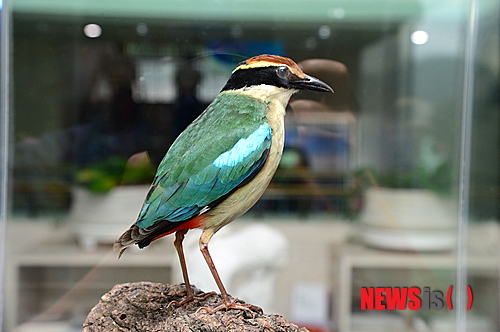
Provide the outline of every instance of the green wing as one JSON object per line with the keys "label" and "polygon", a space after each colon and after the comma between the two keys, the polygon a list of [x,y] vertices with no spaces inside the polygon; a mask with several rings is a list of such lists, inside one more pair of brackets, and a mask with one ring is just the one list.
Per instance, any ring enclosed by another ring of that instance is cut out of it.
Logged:
{"label": "green wing", "polygon": [[141,228],[153,228],[165,233],[198,215],[214,207],[233,191],[246,183],[255,176],[266,161],[271,144],[272,132],[265,116],[266,108],[265,104],[251,97],[233,93],[222,93],[212,103],[175,141],[160,164],[154,181],[136,223]]}

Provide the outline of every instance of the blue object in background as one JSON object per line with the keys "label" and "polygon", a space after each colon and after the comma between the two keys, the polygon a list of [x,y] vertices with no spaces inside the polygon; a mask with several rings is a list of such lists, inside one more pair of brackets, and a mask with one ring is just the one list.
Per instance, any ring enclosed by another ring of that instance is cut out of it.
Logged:
{"label": "blue object in background", "polygon": [[248,58],[261,54],[271,54],[284,56],[285,48],[282,42],[278,41],[218,41],[213,40],[207,44],[209,51],[215,58],[220,61],[227,64],[234,65]]}

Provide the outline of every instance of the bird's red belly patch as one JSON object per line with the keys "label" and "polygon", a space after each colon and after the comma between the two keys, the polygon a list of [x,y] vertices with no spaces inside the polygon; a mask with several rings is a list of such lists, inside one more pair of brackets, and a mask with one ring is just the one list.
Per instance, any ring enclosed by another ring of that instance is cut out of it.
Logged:
{"label": "bird's red belly patch", "polygon": [[182,224],[175,228],[152,239],[151,242],[170,234],[171,234],[179,230],[188,229],[194,229],[202,227],[203,223],[204,216],[200,215]]}

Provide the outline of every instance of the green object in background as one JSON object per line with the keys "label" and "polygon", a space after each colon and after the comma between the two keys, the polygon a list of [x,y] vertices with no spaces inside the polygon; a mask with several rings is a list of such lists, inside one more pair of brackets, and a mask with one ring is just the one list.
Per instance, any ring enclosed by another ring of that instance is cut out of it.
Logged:
{"label": "green object in background", "polygon": [[121,185],[129,185],[151,183],[154,176],[154,170],[151,164],[128,164],[126,158],[116,157],[111,157],[103,161],[97,163],[90,167],[77,172],[76,177],[76,182],[91,191],[97,193],[106,193],[115,187]]}

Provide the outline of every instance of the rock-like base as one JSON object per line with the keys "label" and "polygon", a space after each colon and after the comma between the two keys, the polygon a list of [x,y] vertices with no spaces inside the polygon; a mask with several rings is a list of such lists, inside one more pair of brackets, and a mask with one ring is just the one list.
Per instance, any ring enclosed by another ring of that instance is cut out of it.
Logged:
{"label": "rock-like base", "polygon": [[[181,301],[186,294],[184,284],[168,285],[146,282],[137,282],[117,285],[109,292],[102,296],[101,300],[90,312],[83,326],[83,332],[102,332],[121,331],[147,332],[212,331],[216,332],[237,331],[243,331],[248,332],[259,331],[307,332],[306,328],[300,328],[279,315],[268,315],[255,311],[250,312],[236,309],[220,310],[210,314],[205,310],[197,310],[202,307],[212,309],[218,306],[223,302],[220,295],[209,295],[206,299],[190,301],[181,306],[169,305],[172,301]],[[203,294],[200,290],[193,288],[194,294]],[[237,300],[239,304],[244,302]]]}

